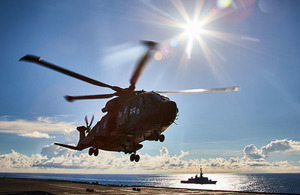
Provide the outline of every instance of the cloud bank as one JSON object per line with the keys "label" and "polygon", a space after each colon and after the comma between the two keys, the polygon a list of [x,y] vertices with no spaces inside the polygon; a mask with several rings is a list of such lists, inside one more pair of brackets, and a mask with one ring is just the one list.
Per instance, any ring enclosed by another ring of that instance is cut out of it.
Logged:
{"label": "cloud bank", "polygon": [[137,163],[129,161],[129,156],[111,152],[101,151],[98,157],[90,156],[86,153],[81,153],[51,144],[43,147],[41,153],[29,156],[21,154],[13,150],[8,154],[0,155],[0,171],[4,172],[11,171],[21,171],[30,172],[37,171],[41,172],[92,173],[179,173],[198,172],[200,163],[207,172],[300,172],[300,162],[291,163],[287,161],[282,161],[268,162],[267,157],[270,153],[279,152],[284,153],[295,152],[300,156],[300,142],[285,139],[273,141],[259,149],[254,144],[248,145],[244,148],[244,157],[232,157],[228,159],[222,158],[198,159],[184,160],[190,153],[181,151],[179,155],[170,155],[167,148],[163,147],[158,155],[153,156],[146,154],[141,154],[141,160]]}
{"label": "cloud bank", "polygon": [[55,138],[54,136],[50,136],[49,134],[58,133],[63,133],[66,135],[70,134],[75,131],[76,127],[74,122],[69,122],[61,121],[61,115],[60,117],[56,116],[58,117],[39,117],[34,121],[21,120],[21,119],[11,121],[6,117],[1,117],[0,120],[0,133],[11,133],[16,134],[20,136],[34,138],[45,138],[49,139],[51,138]]}

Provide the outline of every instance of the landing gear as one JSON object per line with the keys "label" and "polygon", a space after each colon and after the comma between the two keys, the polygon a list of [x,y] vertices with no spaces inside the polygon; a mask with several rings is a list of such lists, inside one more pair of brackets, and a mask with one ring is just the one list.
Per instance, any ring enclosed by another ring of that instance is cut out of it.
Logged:
{"label": "landing gear", "polygon": [[159,141],[162,142],[164,142],[165,138],[165,137],[162,133],[159,137]]}
{"label": "landing gear", "polygon": [[89,152],[90,157],[92,154],[93,156],[94,150],[93,148],[90,148],[88,154]]}
{"label": "landing gear", "polygon": [[166,137],[162,134],[158,134],[155,138],[154,140],[157,141],[164,142],[165,138]]}
{"label": "landing gear", "polygon": [[98,156],[99,152],[100,151],[96,148],[94,148],[94,156]]}
{"label": "landing gear", "polygon": [[135,153],[134,153],[130,155],[130,161],[133,161],[131,162],[136,161],[134,162],[139,162],[140,158],[140,156]]}
{"label": "landing gear", "polygon": [[90,148],[88,153],[89,153],[90,156],[94,154],[94,156],[98,156],[99,152],[100,151],[96,148]]}
{"label": "landing gear", "polygon": [[135,154],[131,154],[130,157],[130,161],[132,161],[132,163],[135,159]]}
{"label": "landing gear", "polygon": [[166,137],[162,134],[161,129],[161,127],[158,126],[157,129],[157,131],[152,132],[155,134],[152,134],[153,138],[152,136],[152,140],[157,141],[164,142],[165,138]]}

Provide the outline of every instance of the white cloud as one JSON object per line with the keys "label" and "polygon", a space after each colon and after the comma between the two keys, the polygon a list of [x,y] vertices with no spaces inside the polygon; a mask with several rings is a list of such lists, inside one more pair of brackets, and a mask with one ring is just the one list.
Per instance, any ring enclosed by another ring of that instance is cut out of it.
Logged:
{"label": "white cloud", "polygon": [[295,151],[300,151],[300,142],[295,141],[291,140],[283,139],[285,140],[279,140],[273,141],[267,145],[262,147],[261,150],[261,151],[266,157],[269,153],[274,152],[278,152]]}
{"label": "white cloud", "polygon": [[37,120],[33,121],[29,121],[20,119],[14,120],[8,120],[9,117],[0,117],[0,133],[12,133],[16,134],[20,136],[36,138],[54,138],[48,135],[54,133],[64,133],[69,138],[76,129],[75,122],[66,122],[61,120],[62,116],[58,116],[54,117],[38,117]]}
{"label": "white cloud", "polygon": [[42,148],[41,155],[45,156],[49,159],[54,158],[52,157],[65,156],[69,156],[75,154],[76,152],[75,150],[71,150],[66,148],[57,146],[58,145],[51,144],[49,145],[47,145]]}
{"label": "white cloud", "polygon": [[[269,148],[276,143],[289,143],[290,148],[283,151],[288,152],[298,150],[299,142],[290,140],[276,140],[264,146],[259,150],[252,144],[245,147],[244,152],[244,157],[232,157],[228,159],[222,158],[198,159],[184,160],[184,157],[188,156],[188,152],[181,151],[180,155],[170,155],[167,148],[163,147],[158,155],[140,154],[141,159],[139,163],[130,162],[129,155],[122,155],[112,152],[100,151],[99,157],[89,156],[86,151],[82,152],[78,152],[54,145],[53,144],[44,146],[40,154],[28,156],[13,151],[9,154],[0,155],[0,171],[19,171],[60,172],[64,172],[103,173],[177,173],[198,172],[200,163],[206,172],[300,172],[300,162],[293,162],[292,164],[287,161],[282,161],[268,162],[262,154],[263,148]],[[284,150],[278,149],[270,149],[269,153]]]}
{"label": "white cloud", "polygon": [[244,152],[245,158],[248,158],[254,160],[263,160],[267,158],[270,153],[279,152],[285,152],[300,151],[300,142],[291,140],[284,139],[282,140],[271,141],[268,145],[261,147],[261,149],[257,149],[257,148],[255,145],[251,144],[252,145],[248,145],[244,148]]}
{"label": "white cloud", "polygon": [[265,158],[265,157],[260,150],[258,150],[256,146],[253,144],[249,145],[247,145],[244,149],[244,154],[246,158],[253,159],[261,159]]}
{"label": "white cloud", "polygon": [[45,133],[40,133],[42,132],[33,131],[35,132],[27,133],[22,133],[18,135],[20,136],[34,138],[45,138],[49,139],[51,138],[55,138],[55,136],[49,136],[49,134]]}
{"label": "white cloud", "polygon": [[30,168],[37,164],[41,163],[42,161],[46,159],[47,158],[40,156],[42,155],[37,154],[29,156],[24,155],[16,152],[13,150],[12,149],[10,154],[8,154],[0,155],[0,170],[3,171],[8,171],[12,169],[17,169]]}

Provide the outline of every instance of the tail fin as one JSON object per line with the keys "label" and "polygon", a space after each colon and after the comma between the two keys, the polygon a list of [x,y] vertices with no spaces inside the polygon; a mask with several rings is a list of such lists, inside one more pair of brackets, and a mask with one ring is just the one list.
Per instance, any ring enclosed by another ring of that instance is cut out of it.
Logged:
{"label": "tail fin", "polygon": [[81,141],[85,138],[85,132],[87,129],[87,127],[83,126],[79,126],[81,127],[77,127],[77,129],[79,132],[79,140],[77,145],[80,145]]}
{"label": "tail fin", "polygon": [[76,146],[73,146],[59,143],[55,143],[53,144],[57,145],[71,149],[76,150],[81,150],[83,149]]}
{"label": "tail fin", "polygon": [[78,130],[80,134],[79,135],[79,140],[77,146],[73,146],[59,143],[55,143],[53,144],[57,145],[71,149],[76,150],[82,150],[87,147],[83,147],[81,143],[82,141],[85,137],[85,131],[88,129],[84,126],[79,126],[81,127],[77,127],[77,131]]}

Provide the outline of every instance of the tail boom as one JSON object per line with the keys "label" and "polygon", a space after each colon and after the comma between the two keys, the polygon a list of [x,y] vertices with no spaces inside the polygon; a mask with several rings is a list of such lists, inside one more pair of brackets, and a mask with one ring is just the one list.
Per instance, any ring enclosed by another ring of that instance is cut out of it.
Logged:
{"label": "tail boom", "polygon": [[85,148],[80,148],[82,147],[68,145],[59,143],[55,143],[53,144],[57,145],[71,149],[76,150],[82,150]]}

